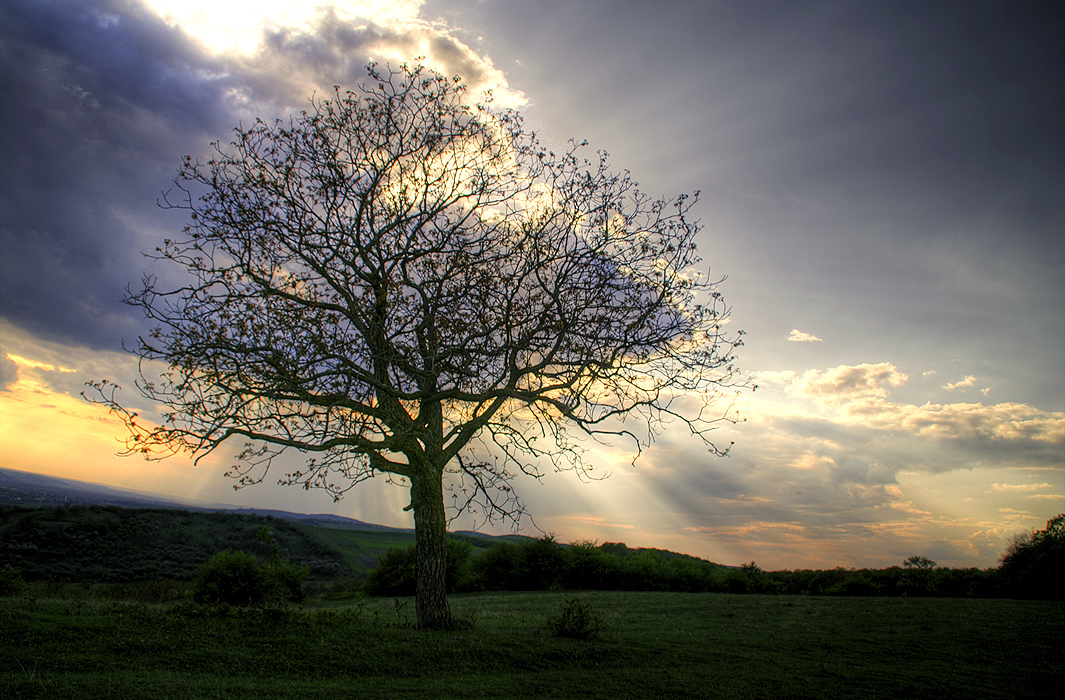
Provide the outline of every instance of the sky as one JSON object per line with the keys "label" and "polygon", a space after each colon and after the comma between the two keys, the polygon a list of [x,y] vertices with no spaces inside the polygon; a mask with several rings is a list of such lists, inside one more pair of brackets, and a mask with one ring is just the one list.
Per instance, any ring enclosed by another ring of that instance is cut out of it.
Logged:
{"label": "sky", "polygon": [[[240,123],[289,115],[334,85],[353,86],[369,60],[395,64],[422,56],[428,66],[462,78],[476,94],[491,88],[496,106],[519,109],[547,144],[585,138],[654,195],[701,191],[699,249],[732,309],[731,325],[748,333],[738,364],[759,389],[726,396],[747,420],[720,428],[719,440],[736,442],[727,458],[715,457],[685,431],[664,432],[634,465],[622,446],[593,453],[603,479],[585,482],[566,472],[515,482],[528,510],[524,534],[672,549],[733,566],[753,560],[764,569],[885,567],[919,554],[951,567],[995,567],[1008,537],[1065,511],[1065,43],[1065,12],[1056,3],[752,0],[423,0],[316,3],[220,0],[4,0],[0,19],[0,466],[213,503],[339,514],[385,525],[411,526],[404,489],[381,481],[359,485],[337,504],[324,494],[265,483],[237,491],[223,475],[233,453],[153,462],[117,456],[122,423],[79,395],[87,381],[109,379],[124,386],[123,398],[149,417],[158,413],[133,390],[137,359],[122,350],[150,327],[122,298],[147,272],[179,280],[143,256],[185,225],[180,213],[157,207],[185,154],[200,155]],[[478,525],[459,515],[452,528]]]}

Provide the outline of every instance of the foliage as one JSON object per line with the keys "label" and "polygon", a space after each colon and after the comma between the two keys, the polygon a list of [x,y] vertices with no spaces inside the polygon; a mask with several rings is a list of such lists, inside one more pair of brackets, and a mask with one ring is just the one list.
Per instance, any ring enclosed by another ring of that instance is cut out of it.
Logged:
{"label": "foliage", "polygon": [[[363,588],[368,594],[378,596],[410,596],[415,594],[417,558],[415,546],[391,549],[380,559],[377,567],[366,577]],[[467,541],[450,538],[447,542],[447,562],[446,583],[448,592],[453,592],[465,584],[472,546]]]}
{"label": "foliage", "polygon": [[720,455],[728,451],[709,439],[718,422],[734,418],[714,404],[722,389],[740,381],[733,363],[741,338],[725,331],[728,308],[695,249],[699,223],[688,218],[696,197],[650,198],[627,175],[610,172],[605,152],[586,158],[577,142],[560,155],[543,147],[515,113],[471,104],[460,81],[417,66],[390,70],[372,66],[359,89],[312,101],[310,110],[271,125],[257,119],[203,164],[186,157],[167,204],[187,212],[191,221],[179,238],[165,240],[155,256],[186,276],[178,288],[162,289],[154,276],[126,298],[158,326],[134,348],[144,373],[137,389],[163,407],[163,419],[153,426],[118,401],[114,385],[99,381],[91,394],[122,417],[128,430],[127,452],[151,457],[210,452],[231,438],[248,443],[230,473],[243,485],[260,482],[279,453],[293,448],[309,455],[304,467],[284,475],[285,483],[321,488],[339,497],[358,482],[384,473],[410,486],[417,542],[418,612],[422,627],[452,627],[445,591],[445,479],[457,508],[516,519],[523,511],[509,483],[521,471],[539,478],[539,459],[584,473],[583,451],[571,432],[626,439],[636,453],[650,443],[658,425],[676,421]]}
{"label": "foliage", "polygon": [[264,570],[264,575],[266,587],[264,598],[272,605],[279,606],[289,602],[300,602],[304,599],[303,583],[308,574],[308,569],[294,564],[282,556],[279,546],[275,543],[271,533],[271,529],[264,525],[256,533],[256,539],[266,545],[270,551],[269,559]]}
{"label": "foliage", "polygon": [[[255,556],[242,551],[225,550],[216,554],[200,568],[192,586],[192,598],[197,602],[209,605],[246,607],[259,606],[278,608],[290,602],[299,602],[303,600],[302,583],[306,576],[306,569],[294,565],[281,557],[276,550],[266,565],[261,564]],[[265,532],[265,537],[269,543],[269,533]]]}
{"label": "foliage", "polygon": [[1009,540],[999,568],[1005,590],[1010,595],[1025,598],[1065,600],[1065,542],[1065,514],[1060,514],[1047,522],[1045,530],[1018,533]]}
{"label": "foliage", "polygon": [[590,604],[575,596],[566,600],[559,609],[558,613],[548,619],[547,626],[553,636],[580,639],[593,639],[599,635],[601,628],[601,618],[593,612]]}
{"label": "foliage", "polygon": [[267,592],[266,574],[259,562],[253,555],[240,551],[223,550],[215,555],[200,568],[193,583],[192,592],[194,601],[210,605],[252,606],[261,604]]}
{"label": "foliage", "polygon": [[4,565],[0,570],[0,595],[10,595],[18,592],[22,587],[24,583],[20,570],[9,565]]}

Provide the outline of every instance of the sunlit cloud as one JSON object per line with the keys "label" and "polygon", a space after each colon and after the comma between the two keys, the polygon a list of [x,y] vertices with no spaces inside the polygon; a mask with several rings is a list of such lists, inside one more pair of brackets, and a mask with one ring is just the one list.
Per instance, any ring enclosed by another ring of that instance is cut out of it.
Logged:
{"label": "sunlit cloud", "polygon": [[1027,493],[1052,488],[1054,487],[1050,484],[1045,482],[1038,484],[1008,484],[996,483],[992,485],[991,490],[1002,492],[1016,492]]}
{"label": "sunlit cloud", "polygon": [[39,361],[14,355],[8,354],[6,357],[16,365],[22,367],[36,369],[53,372],[68,373],[72,373],[77,371],[71,368],[62,367],[44,362]]}
{"label": "sunlit cloud", "polygon": [[18,380],[18,366],[10,356],[5,351],[2,345],[0,345],[0,391],[6,390]]}
{"label": "sunlit cloud", "polygon": [[951,439],[985,438],[1010,441],[1032,441],[1060,445],[1065,444],[1065,413],[1044,411],[1028,405],[1012,403],[989,405],[968,403],[911,405],[891,402],[876,398],[867,398],[849,402],[839,407],[837,420],[843,424],[860,425],[918,436]]}
{"label": "sunlit cloud", "polygon": [[459,75],[472,92],[472,100],[491,90],[495,105],[513,108],[526,104],[525,94],[510,87],[505,76],[487,56],[483,56],[455,36],[450,26],[420,18],[421,0],[338,0],[320,3],[303,3],[292,0],[194,0],[148,0],[148,4],[171,26],[179,27],[208,53],[219,58],[230,70],[241,74],[242,85],[232,86],[230,96],[235,104],[260,99],[272,93],[283,102],[296,103],[305,100],[310,93],[328,94],[334,84],[348,88],[365,77],[364,66],[371,60],[395,67],[402,63],[420,63],[448,75]]}
{"label": "sunlit cloud", "polygon": [[957,382],[949,383],[943,386],[943,388],[951,391],[967,387],[973,387],[978,380],[978,377],[974,375],[969,375]]}
{"label": "sunlit cloud", "polygon": [[1019,484],[997,483],[993,483],[989,492],[1013,494],[1017,494],[1028,500],[1040,500],[1055,501],[1065,505],[1065,494],[1061,493],[1060,490],[1050,493],[1040,493],[1052,489],[1061,489],[1049,483],[1044,482],[1037,484]]}
{"label": "sunlit cloud", "polygon": [[416,22],[423,0],[334,0],[330,2],[300,2],[296,0],[144,0],[145,4],[156,12],[170,25],[179,27],[196,39],[208,50],[215,53],[237,53],[252,55],[262,48],[264,36],[267,32],[283,30],[312,32],[324,14],[331,14],[347,20],[363,19],[382,24],[407,23]]}
{"label": "sunlit cloud", "polygon": [[792,329],[788,338],[788,342],[823,342],[822,339],[812,334],[801,331],[797,329]]}
{"label": "sunlit cloud", "polygon": [[799,376],[791,385],[791,395],[830,401],[861,398],[884,397],[890,394],[888,387],[899,386],[905,383],[909,378],[906,374],[899,372],[895,366],[887,361],[876,364],[842,365],[825,370],[808,370]]}
{"label": "sunlit cloud", "polygon": [[765,385],[769,384],[783,386],[792,380],[797,376],[796,372],[789,370],[778,371],[767,370],[763,371],[753,371],[752,375],[760,385]]}

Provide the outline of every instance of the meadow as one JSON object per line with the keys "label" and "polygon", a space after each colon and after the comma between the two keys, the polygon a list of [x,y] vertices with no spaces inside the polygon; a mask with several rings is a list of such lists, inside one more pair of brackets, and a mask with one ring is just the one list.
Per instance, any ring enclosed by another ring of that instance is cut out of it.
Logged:
{"label": "meadow", "polygon": [[[407,598],[371,598],[313,603],[289,610],[231,611],[225,616],[189,603],[151,604],[100,600],[81,587],[44,589],[28,585],[19,596],[0,597],[0,697],[11,698],[485,698],[971,698],[1057,698],[1065,678],[1065,610],[1062,602],[973,599],[836,597],[650,592],[501,592],[453,595],[454,612],[475,622],[473,629],[451,633],[413,630],[413,601]],[[550,623],[576,594],[592,613],[598,632],[585,639],[554,636]]]}

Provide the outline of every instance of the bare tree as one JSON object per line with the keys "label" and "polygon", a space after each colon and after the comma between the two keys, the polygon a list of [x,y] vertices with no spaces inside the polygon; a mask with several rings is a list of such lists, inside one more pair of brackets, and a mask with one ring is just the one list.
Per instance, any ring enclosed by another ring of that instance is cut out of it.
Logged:
{"label": "bare tree", "polygon": [[609,172],[605,152],[586,160],[578,143],[559,155],[545,149],[515,113],[469,103],[462,83],[419,67],[383,70],[371,64],[367,81],[354,92],[340,92],[286,121],[235,129],[235,140],[203,164],[187,157],[165,205],[189,211],[191,221],[180,240],[167,240],[154,256],[185,268],[188,284],[163,292],[151,276],[128,299],[158,325],[133,351],[142,358],[140,392],[165,406],[161,425],[146,425],[117,401],[113,383],[97,383],[95,396],[123,417],[129,430],[128,452],[157,456],[184,450],[202,456],[234,438],[246,443],[231,473],[242,485],[261,481],[276,456],[290,447],[311,457],[281,482],[325,489],[337,498],[359,482],[381,474],[409,485],[416,532],[418,622],[424,628],[454,627],[445,589],[446,490],[456,507],[490,517],[521,515],[509,483],[520,471],[540,477],[539,461],[586,473],[580,437],[630,439],[635,456],[668,421],[684,427],[720,455],[708,432],[728,411],[712,405],[724,386],[735,384],[734,353],[741,340],[722,331],[727,310],[714,282],[697,272],[696,223],[686,217],[696,198],[654,199],[640,192],[628,175]]}

